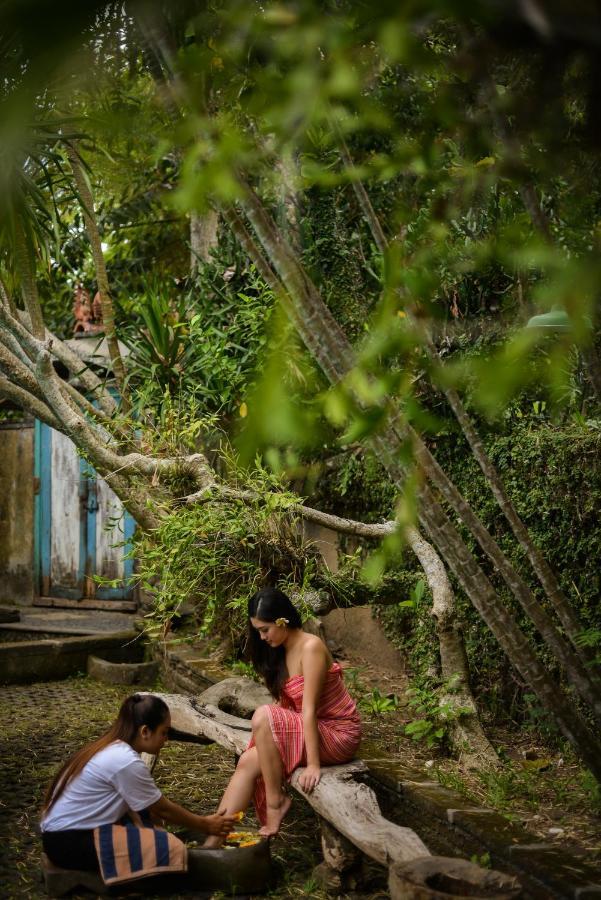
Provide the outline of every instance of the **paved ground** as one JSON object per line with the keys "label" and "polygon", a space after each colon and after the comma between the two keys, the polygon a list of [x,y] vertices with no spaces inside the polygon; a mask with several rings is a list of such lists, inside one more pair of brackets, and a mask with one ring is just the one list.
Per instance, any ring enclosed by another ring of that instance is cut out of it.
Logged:
{"label": "paved ground", "polygon": [[[40,845],[36,827],[44,787],[60,763],[72,752],[104,731],[113,719],[127,688],[100,685],[86,678],[73,678],[66,681],[0,688],[0,895],[3,899],[26,898],[37,900],[46,896],[39,880],[39,861]],[[222,748],[173,743],[166,746],[155,770],[155,778],[167,796],[200,812],[213,810],[232,770],[233,760]],[[317,822],[309,806],[296,800],[280,837],[273,848],[279,886],[269,894],[272,898],[323,897],[310,878],[312,869],[320,860]],[[370,892],[361,897],[382,898],[387,897],[381,872],[376,866],[371,874]],[[150,899],[150,895],[144,891],[140,896]]]}

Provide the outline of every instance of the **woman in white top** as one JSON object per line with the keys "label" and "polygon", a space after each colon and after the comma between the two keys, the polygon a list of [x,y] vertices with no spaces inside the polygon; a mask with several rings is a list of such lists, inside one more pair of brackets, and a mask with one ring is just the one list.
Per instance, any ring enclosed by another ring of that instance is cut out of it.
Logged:
{"label": "woman in white top", "polygon": [[54,864],[67,869],[95,870],[99,867],[94,844],[93,830],[103,825],[114,824],[128,811],[149,810],[153,819],[165,821],[209,834],[222,836],[233,830],[235,819],[220,813],[206,816],[196,815],[163,796],[140,757],[141,753],[157,754],[166,742],[171,722],[168,706],[157,696],[135,694],[124,701],[115,722],[106,734],[75,753],[61,768],[49,786],[45,798],[41,823],[44,850]]}

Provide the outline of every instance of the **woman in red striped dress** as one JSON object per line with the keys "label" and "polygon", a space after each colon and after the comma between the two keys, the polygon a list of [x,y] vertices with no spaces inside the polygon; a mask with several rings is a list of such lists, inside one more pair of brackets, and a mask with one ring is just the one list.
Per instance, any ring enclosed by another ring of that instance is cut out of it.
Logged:
{"label": "woman in red striped dress", "polygon": [[[253,736],[248,748],[242,755],[218,809],[225,815],[245,810],[254,796],[258,816],[262,824],[261,835],[275,835],[292,802],[284,791],[284,782],[298,766],[306,767],[298,779],[302,789],[310,793],[320,781],[321,766],[349,762],[357,752],[361,737],[361,724],[355,705],[344,684],[341,669],[319,637],[304,632],[299,614],[287,596],[275,588],[263,588],[248,601],[250,657],[256,669],[263,677],[277,703],[258,707],[252,718]],[[217,837],[210,837],[204,846],[218,846],[222,840]]]}

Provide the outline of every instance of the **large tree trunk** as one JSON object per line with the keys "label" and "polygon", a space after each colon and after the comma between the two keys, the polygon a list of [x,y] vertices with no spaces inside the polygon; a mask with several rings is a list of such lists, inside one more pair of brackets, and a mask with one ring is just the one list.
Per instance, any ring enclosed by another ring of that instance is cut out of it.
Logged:
{"label": "large tree trunk", "polygon": [[218,226],[218,213],[213,209],[208,209],[203,215],[196,212],[190,213],[190,268],[192,275],[198,270],[199,264],[208,262],[211,257],[211,251],[217,246]]}

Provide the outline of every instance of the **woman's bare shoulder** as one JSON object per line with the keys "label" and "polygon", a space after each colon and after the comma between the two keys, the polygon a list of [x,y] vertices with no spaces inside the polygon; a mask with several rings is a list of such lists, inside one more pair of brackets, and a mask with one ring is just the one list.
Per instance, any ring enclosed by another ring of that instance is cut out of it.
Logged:
{"label": "woman's bare shoulder", "polygon": [[327,647],[319,637],[311,634],[307,634],[303,642],[302,651],[302,656],[303,660],[311,659],[315,661],[322,660],[331,666],[332,659],[331,655]]}

